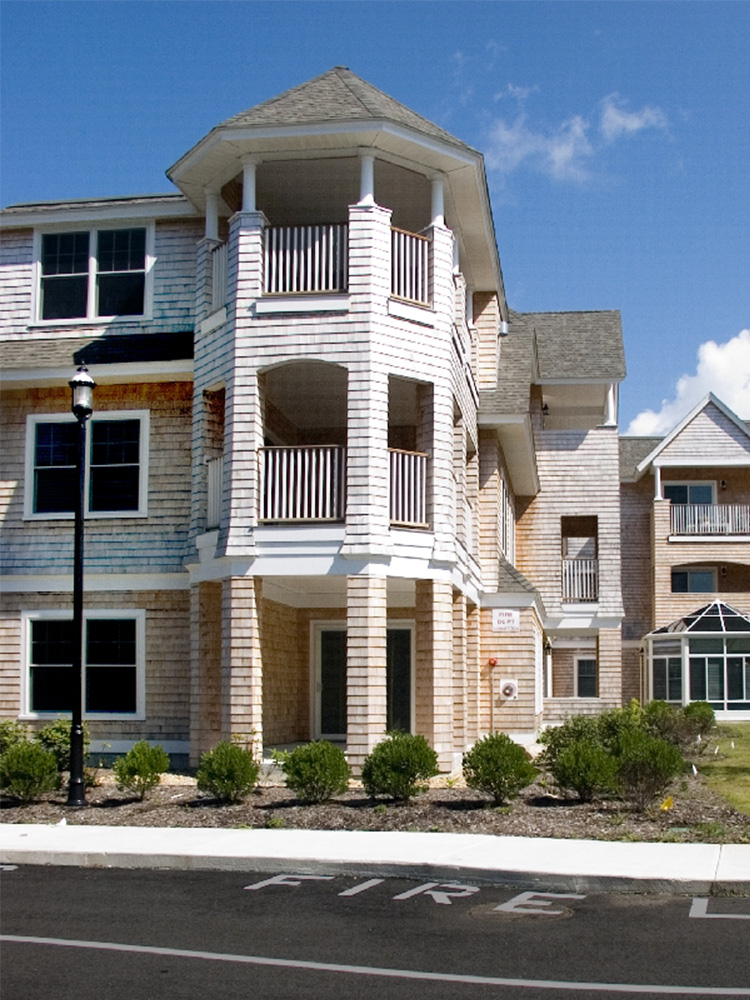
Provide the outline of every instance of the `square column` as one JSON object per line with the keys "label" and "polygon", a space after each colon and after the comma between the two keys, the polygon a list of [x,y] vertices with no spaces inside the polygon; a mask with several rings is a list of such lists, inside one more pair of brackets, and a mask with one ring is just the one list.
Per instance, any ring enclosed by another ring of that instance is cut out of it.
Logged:
{"label": "square column", "polygon": [[468,702],[468,688],[467,653],[468,643],[467,620],[467,605],[466,596],[459,591],[455,591],[453,597],[453,744],[454,752],[462,753],[466,747],[467,741],[466,730]]}
{"label": "square column", "polygon": [[367,754],[384,738],[387,722],[386,710],[387,700],[386,677],[387,619],[387,586],[385,577],[358,575],[347,577],[347,755],[352,768],[358,773]]}
{"label": "square column", "polygon": [[622,652],[621,629],[603,629],[599,631],[598,640],[598,695],[604,707],[616,707],[622,704]]}
{"label": "square column", "polygon": [[442,581],[416,580],[416,730],[426,737],[438,755],[439,766],[442,771],[451,771],[453,764],[452,728],[453,724],[453,596],[451,583]]}
{"label": "square column", "polygon": [[227,740],[236,735],[245,743],[253,746],[256,757],[260,756],[263,744],[262,721],[262,686],[263,676],[261,650],[259,613],[262,583],[260,579],[249,577],[233,577],[223,581],[222,604],[222,707],[221,719],[222,739]]}
{"label": "square column", "polygon": [[222,739],[222,708],[221,699],[222,677],[222,584],[216,580],[191,586],[190,595],[190,621],[191,639],[190,680],[190,766],[197,766],[202,753],[211,748]]}

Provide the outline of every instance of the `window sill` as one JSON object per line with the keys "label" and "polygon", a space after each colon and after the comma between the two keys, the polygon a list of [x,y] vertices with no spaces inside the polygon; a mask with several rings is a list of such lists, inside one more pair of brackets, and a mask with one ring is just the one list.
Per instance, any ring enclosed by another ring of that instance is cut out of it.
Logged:
{"label": "window sill", "polygon": [[141,324],[152,320],[152,314],[145,314],[137,316],[88,317],[80,317],[65,319],[31,320],[28,325],[28,329],[48,329],[60,327],[70,328],[75,327],[105,327],[115,324],[121,325],[130,324]]}
{"label": "window sill", "polygon": [[[120,512],[84,513],[84,522],[95,521],[132,519],[148,519],[148,511],[128,511]],[[60,521],[66,523],[73,523],[75,514],[71,513],[51,513],[45,514],[39,513],[25,514],[22,520],[26,522],[41,522]]]}

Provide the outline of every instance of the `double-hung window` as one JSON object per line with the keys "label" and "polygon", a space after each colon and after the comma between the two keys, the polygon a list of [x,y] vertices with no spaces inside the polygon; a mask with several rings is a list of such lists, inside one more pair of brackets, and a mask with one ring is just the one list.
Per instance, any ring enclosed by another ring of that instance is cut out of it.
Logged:
{"label": "double-hung window", "polygon": [[576,659],[576,673],[575,677],[576,687],[576,696],[580,698],[596,698],[598,693],[597,660],[593,658],[578,656]]}
{"label": "double-hung window", "polygon": [[[147,512],[147,481],[148,411],[108,411],[92,417],[87,428],[84,506],[86,516],[145,516]],[[78,425],[71,413],[50,415],[35,415],[28,418],[27,445],[26,516],[48,518],[73,515],[78,493],[78,483],[76,471]]]}
{"label": "double-hung window", "polygon": [[47,232],[40,235],[39,260],[39,291],[38,318],[43,321],[66,320],[92,320],[101,318],[145,316],[148,312],[148,281],[152,254],[148,251],[151,231],[147,226],[130,228]]}
{"label": "double-hung window", "polygon": [[[83,638],[83,710],[86,718],[143,718],[145,705],[144,688],[144,635],[145,615],[144,611],[85,611]],[[69,712],[72,708],[73,676],[73,623],[69,612],[36,612],[27,616],[26,639],[26,714],[33,717]]]}

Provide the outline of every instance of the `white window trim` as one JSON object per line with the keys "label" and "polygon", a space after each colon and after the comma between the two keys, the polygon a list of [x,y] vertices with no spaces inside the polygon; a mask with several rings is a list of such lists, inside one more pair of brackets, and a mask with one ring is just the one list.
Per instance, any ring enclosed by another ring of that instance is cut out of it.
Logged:
{"label": "white window trim", "polygon": [[[689,566],[672,566],[670,570],[670,593],[678,595],[684,595],[688,594],[699,595],[718,594],[717,585],[717,567],[713,566]],[[690,589],[690,573],[710,574],[712,579],[712,588],[710,591]],[[688,589],[685,591],[674,591],[671,589],[672,585],[672,574],[676,572],[688,574]]]}
{"label": "white window trim", "polygon": [[[102,720],[111,721],[120,720],[124,721],[145,720],[146,695],[145,690],[146,641],[145,636],[146,612],[142,609],[84,609],[84,621],[91,619],[127,619],[136,621],[136,713],[87,713],[83,710],[83,718],[92,721]],[[25,720],[52,720],[58,717],[70,717],[70,713],[57,711],[51,712],[35,712],[30,709],[30,698],[31,694],[30,679],[31,622],[39,620],[72,620],[72,609],[41,609],[21,612],[21,713],[18,717]],[[84,682],[82,686],[82,698],[85,707],[85,666],[84,662]]]}
{"label": "white window trim", "polygon": [[682,480],[662,479],[662,495],[664,495],[665,488],[669,486],[684,486],[688,487],[695,486],[707,486],[711,488],[711,505],[716,505],[717,485],[716,480]]}
{"label": "white window trim", "polygon": [[[41,327],[108,325],[112,323],[139,323],[153,319],[155,244],[155,226],[153,220],[128,220],[115,221],[93,226],[85,224],[78,226],[73,222],[35,229],[33,238],[32,295],[30,324]],[[135,315],[115,316],[96,316],[96,258],[98,247],[97,232],[116,229],[145,229],[146,235],[144,297],[144,313]],[[89,232],[89,256],[87,310],[87,316],[61,319],[42,319],[41,314],[41,256],[43,235],[67,232]]]}
{"label": "white window trim", "polygon": [[599,685],[599,667],[597,655],[582,653],[574,656],[574,697],[589,700],[593,698],[599,698],[599,694],[592,696],[583,696],[579,694],[579,662],[584,660],[589,661],[593,660],[596,665],[596,686],[598,691]]}
{"label": "white window trim", "polygon": [[[85,520],[148,517],[148,468],[150,425],[150,410],[104,410],[95,412],[88,422],[85,485],[85,497],[89,496],[91,431],[90,424],[99,420],[129,420],[138,419],[140,423],[139,460],[139,501],[137,510],[84,512]],[[48,414],[38,413],[27,415],[24,499],[24,520],[73,520],[73,512],[46,512],[38,513],[34,511],[34,481],[36,426],[41,423],[77,422],[73,413],[57,413]]]}

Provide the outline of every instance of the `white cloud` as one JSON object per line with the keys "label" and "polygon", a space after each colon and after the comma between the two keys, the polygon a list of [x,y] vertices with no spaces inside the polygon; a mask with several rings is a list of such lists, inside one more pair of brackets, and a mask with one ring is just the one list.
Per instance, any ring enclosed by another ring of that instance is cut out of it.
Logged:
{"label": "white cloud", "polygon": [[698,402],[711,392],[744,420],[750,420],[750,329],[745,329],[722,345],[712,341],[703,342],[698,349],[698,362],[695,374],[682,376],[676,384],[675,397],[670,400],[663,400],[660,411],[644,410],[634,418],[628,427],[627,434],[647,436],[656,436],[668,433]]}
{"label": "white cloud", "polygon": [[508,98],[517,101],[518,112],[515,118],[497,117],[491,124],[486,160],[490,169],[506,175],[524,165],[559,180],[583,182],[591,177],[593,161],[597,154],[621,139],[647,129],[666,129],[667,116],[658,107],[646,106],[636,111],[627,110],[625,101],[615,92],[600,101],[598,123],[594,124],[594,116],[575,115],[550,128],[536,128],[531,125],[526,110],[527,100],[539,87],[519,87],[509,84],[494,96],[497,101]]}
{"label": "white cloud", "polygon": [[664,113],[657,107],[647,106],[638,111],[630,112],[625,109],[625,103],[617,93],[613,93],[604,98],[601,105],[600,130],[605,142],[612,142],[624,135],[630,135],[649,128],[658,128],[663,129],[667,127],[667,119]]}

